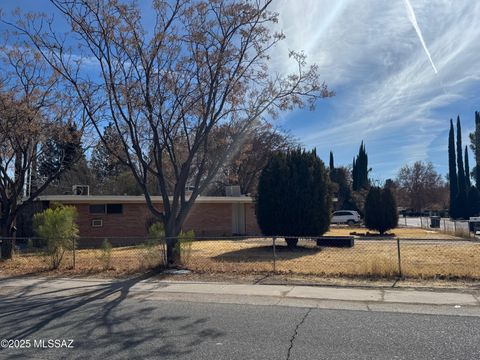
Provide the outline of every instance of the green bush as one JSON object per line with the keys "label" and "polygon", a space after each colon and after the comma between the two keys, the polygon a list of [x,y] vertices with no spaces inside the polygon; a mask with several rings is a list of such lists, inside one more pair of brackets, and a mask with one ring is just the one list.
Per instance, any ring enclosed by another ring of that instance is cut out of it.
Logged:
{"label": "green bush", "polygon": [[99,261],[102,263],[104,271],[105,270],[112,268],[111,267],[112,245],[106,238],[102,243],[100,251],[101,251],[100,255],[98,257]]}
{"label": "green bush", "polygon": [[57,269],[61,264],[65,251],[72,251],[74,247],[74,241],[78,236],[78,227],[76,223],[77,211],[75,207],[69,206],[57,205],[34,215],[34,226],[36,234],[46,240],[46,253],[49,258],[51,268]]}
{"label": "green bush", "polygon": [[161,222],[155,221],[148,227],[148,238],[143,246],[144,252],[140,261],[148,268],[166,264],[166,250],[164,236],[165,238],[165,233],[163,224]]}
{"label": "green bush", "polygon": [[371,187],[366,198],[365,205],[365,217],[364,219],[365,225],[368,229],[377,231],[382,235],[387,231],[394,228],[398,225],[398,215],[396,201],[390,188]]}
{"label": "green bush", "polygon": [[320,236],[328,230],[330,222],[331,200],[329,192],[330,186],[328,174],[323,163],[317,156],[315,150],[308,152],[298,149],[284,153],[279,153],[272,156],[260,175],[256,203],[256,210],[257,220],[263,234],[269,236],[285,236],[289,246],[295,246],[299,237],[308,236]]}
{"label": "green bush", "polygon": [[193,230],[188,230],[190,231],[184,232],[182,231],[179,235],[178,240],[175,247],[175,251],[179,254],[180,261],[183,265],[189,262],[191,255],[191,251],[193,242],[195,238],[195,234]]}
{"label": "green bush", "polygon": [[154,239],[162,239],[165,237],[165,233],[164,226],[162,223],[157,221],[158,222],[154,222],[148,229],[148,232],[149,238]]}

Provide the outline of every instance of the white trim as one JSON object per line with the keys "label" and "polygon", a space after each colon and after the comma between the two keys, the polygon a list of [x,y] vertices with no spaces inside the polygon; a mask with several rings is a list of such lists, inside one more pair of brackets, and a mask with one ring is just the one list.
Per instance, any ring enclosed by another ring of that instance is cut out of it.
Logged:
{"label": "white trim", "polygon": [[[87,195],[89,196],[81,195],[46,195],[44,196],[40,196],[35,199],[38,201],[45,201],[62,203],[73,204],[114,203],[124,204],[129,203],[137,203],[141,204],[146,202],[145,197],[143,196],[108,195]],[[235,203],[253,203],[254,201],[252,197],[246,196],[231,197],[221,196],[198,196],[194,203],[224,203],[228,204]],[[152,196],[151,198],[153,203],[163,203],[162,197],[158,196]]]}

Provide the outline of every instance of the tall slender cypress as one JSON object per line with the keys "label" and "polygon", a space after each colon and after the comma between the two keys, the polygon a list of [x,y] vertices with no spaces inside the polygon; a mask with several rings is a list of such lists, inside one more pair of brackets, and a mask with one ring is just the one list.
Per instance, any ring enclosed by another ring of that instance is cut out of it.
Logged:
{"label": "tall slender cypress", "polygon": [[463,189],[463,191],[466,189],[465,174],[463,163],[463,153],[461,133],[461,128],[460,119],[461,118],[457,117],[457,135],[456,133],[457,141],[456,147],[457,154],[456,152],[457,160],[457,170],[459,194]]}
{"label": "tall slender cypress", "polygon": [[453,122],[450,118],[450,123],[449,140],[448,147],[449,169],[449,174],[450,196],[450,206],[449,210],[451,218],[456,218],[458,213],[456,204],[458,192],[458,185],[456,168],[455,149],[455,143]]}
{"label": "tall slender cypress", "polygon": [[358,190],[358,184],[357,167],[355,157],[353,158],[352,171],[352,188],[354,191]]}
{"label": "tall slender cypress", "polygon": [[329,166],[331,172],[334,168],[334,159],[332,151],[330,151]]}
{"label": "tall slender cypress", "polygon": [[471,185],[470,174],[469,159],[468,152],[468,148],[469,147],[465,146],[464,156],[465,166],[465,172],[466,188],[467,198]]}
{"label": "tall slender cypress", "polygon": [[359,150],[359,152],[356,158],[354,158],[353,165],[352,173],[353,183],[353,187],[352,185],[353,190],[357,191],[363,188],[367,189],[369,185],[368,174],[368,156],[366,152],[364,144],[362,140]]}
{"label": "tall slender cypress", "polygon": [[462,218],[467,218],[468,216],[467,191],[466,186],[465,172],[463,164],[463,151],[461,133],[461,128],[460,119],[458,115],[457,120],[457,157],[457,166],[458,188],[457,204],[458,210],[458,216]]}
{"label": "tall slender cypress", "polygon": [[476,184],[477,189],[480,188],[480,112],[475,111],[475,131],[470,134],[471,147],[474,153],[475,165],[473,171],[474,177]]}

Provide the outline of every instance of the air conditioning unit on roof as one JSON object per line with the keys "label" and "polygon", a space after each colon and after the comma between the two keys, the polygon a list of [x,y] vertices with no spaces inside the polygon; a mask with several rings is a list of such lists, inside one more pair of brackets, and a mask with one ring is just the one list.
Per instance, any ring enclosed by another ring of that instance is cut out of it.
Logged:
{"label": "air conditioning unit on roof", "polygon": [[240,187],[239,185],[234,185],[230,186],[226,186],[225,188],[225,192],[227,197],[234,197],[241,196],[241,192]]}
{"label": "air conditioning unit on roof", "polygon": [[72,188],[72,194],[75,195],[84,196],[88,196],[89,194],[89,186],[87,185],[73,185]]}

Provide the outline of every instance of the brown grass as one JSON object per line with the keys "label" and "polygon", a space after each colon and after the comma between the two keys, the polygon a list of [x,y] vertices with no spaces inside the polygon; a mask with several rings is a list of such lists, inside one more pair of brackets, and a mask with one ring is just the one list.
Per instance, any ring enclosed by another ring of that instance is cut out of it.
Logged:
{"label": "brown grass", "polygon": [[[366,240],[356,239],[354,248],[318,248],[314,241],[300,240],[298,249],[289,250],[282,239],[277,239],[275,269],[280,274],[312,275],[336,277],[340,276],[355,277],[394,277],[398,275],[398,268],[396,240]],[[455,239],[451,236],[420,229],[395,229],[395,234],[401,238],[425,239],[414,241],[401,241],[401,264],[403,275],[412,278],[453,278],[480,279],[480,243],[463,241],[445,241]],[[159,247],[150,248],[142,247],[113,248],[108,267],[101,259],[101,250],[76,250],[75,269],[71,253],[66,255],[61,269],[54,272],[49,271],[47,262],[42,255],[18,255],[12,260],[0,262],[0,274],[5,276],[37,273],[71,275],[93,274],[103,276],[120,276],[145,271],[162,264],[161,252]],[[192,244],[186,267],[199,274],[228,274],[235,275],[271,273],[274,269],[272,239],[251,239],[247,240],[197,241]],[[349,232],[363,230],[348,228],[334,228],[326,235],[348,235]]]}
{"label": "brown grass", "polygon": [[40,254],[22,254],[14,256],[13,260],[0,261],[0,274],[6,276],[32,274],[36,274],[41,273],[47,275],[54,275],[58,274],[67,275],[90,275],[113,276],[120,276],[143,272],[163,264],[162,254],[159,246],[148,248],[141,246],[136,247],[125,247],[112,249],[110,264],[107,264],[101,260],[102,250],[96,249],[80,250],[76,250],[75,255],[75,269],[73,266],[73,257],[71,252],[65,253],[61,268],[56,270],[51,270],[49,266],[48,258]]}
{"label": "brown grass", "polygon": [[[307,241],[300,241],[298,249],[290,250],[283,245],[283,241],[278,240],[275,268],[278,273],[311,274],[334,276],[392,277],[398,275],[398,259],[396,240],[378,241],[356,240],[354,248],[317,248],[313,242]],[[471,242],[460,242],[456,243],[437,241],[405,241],[400,243],[403,276],[421,278],[442,277],[480,278],[480,244]],[[197,242],[193,244],[191,261],[187,264],[189,268],[195,271],[206,272],[249,273],[254,272],[269,272],[273,270],[273,253],[271,243],[265,240],[252,241],[213,241]]]}

